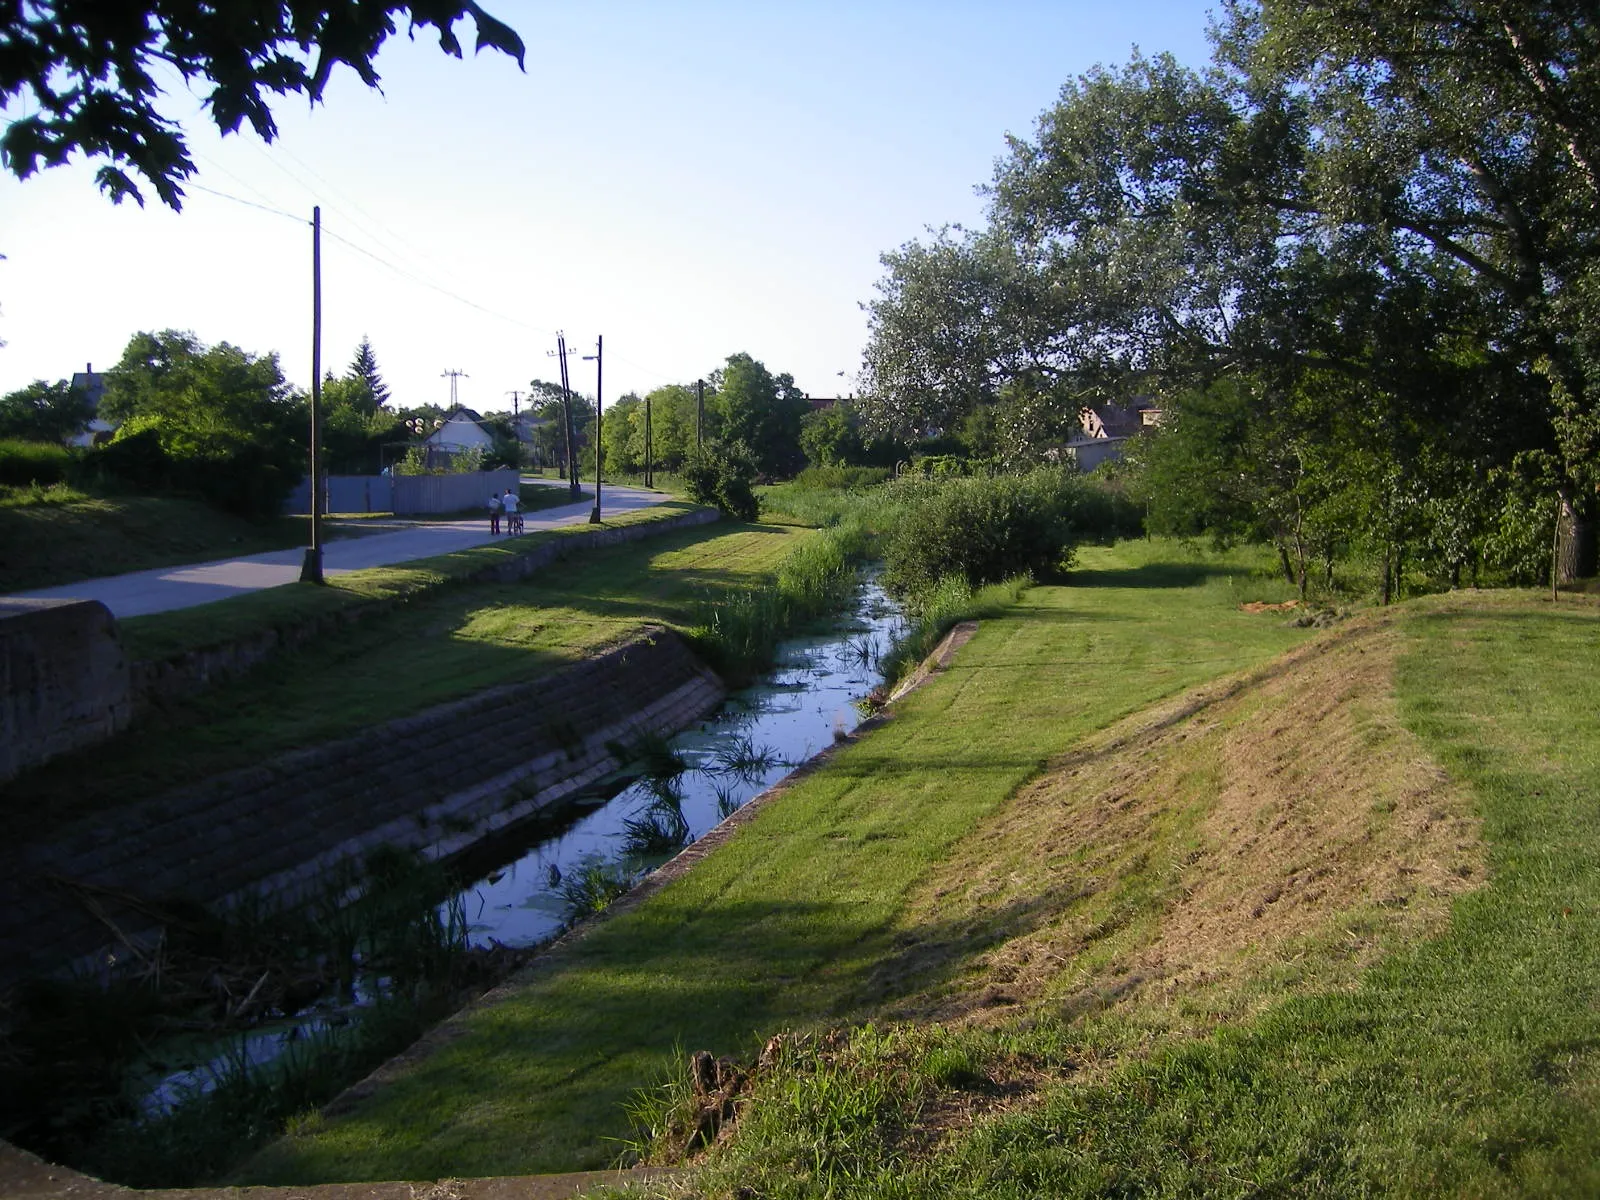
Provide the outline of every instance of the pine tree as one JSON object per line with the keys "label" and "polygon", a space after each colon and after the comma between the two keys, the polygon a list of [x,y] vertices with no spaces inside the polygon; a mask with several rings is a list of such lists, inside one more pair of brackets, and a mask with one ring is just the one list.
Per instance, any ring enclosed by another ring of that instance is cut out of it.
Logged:
{"label": "pine tree", "polygon": [[364,334],[348,372],[348,376],[363,383],[370,394],[372,407],[374,411],[387,403],[390,398],[390,392],[382,378],[368,337]]}

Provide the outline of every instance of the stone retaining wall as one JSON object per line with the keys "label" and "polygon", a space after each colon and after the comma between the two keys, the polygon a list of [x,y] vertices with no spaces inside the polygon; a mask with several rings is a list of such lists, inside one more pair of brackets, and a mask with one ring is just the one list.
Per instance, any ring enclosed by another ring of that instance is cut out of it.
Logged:
{"label": "stone retaining wall", "polygon": [[0,848],[0,990],[25,976],[111,955],[125,957],[155,932],[143,902],[175,897],[212,904],[259,892],[293,898],[320,887],[340,867],[385,844],[440,858],[580,790],[619,767],[610,746],[629,743],[645,732],[666,734],[692,723],[716,707],[724,693],[720,682],[671,631],[657,627],[606,654],[539,681],[497,687],[337,742],[284,755],[83,823],[39,845]]}
{"label": "stone retaining wall", "polygon": [[132,717],[128,666],[109,610],[101,602],[80,600],[12,599],[0,601],[0,784],[15,777],[20,771],[63,753],[104,740],[124,728]]}

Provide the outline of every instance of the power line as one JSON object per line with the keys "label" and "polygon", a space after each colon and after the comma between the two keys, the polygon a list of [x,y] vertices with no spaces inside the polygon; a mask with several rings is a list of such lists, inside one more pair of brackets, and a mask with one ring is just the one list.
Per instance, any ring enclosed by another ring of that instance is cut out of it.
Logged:
{"label": "power line", "polygon": [[305,218],[273,206],[253,201],[200,184],[190,181],[183,186],[213,195],[256,209],[292,220],[299,224],[311,224]]}

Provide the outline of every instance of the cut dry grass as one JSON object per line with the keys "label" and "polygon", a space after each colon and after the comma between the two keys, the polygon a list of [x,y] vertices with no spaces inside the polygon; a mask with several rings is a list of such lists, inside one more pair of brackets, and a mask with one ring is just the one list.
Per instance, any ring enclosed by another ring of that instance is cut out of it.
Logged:
{"label": "cut dry grass", "polygon": [[[929,973],[953,956],[963,962],[962,973],[888,1009],[891,1016],[995,1025],[1027,1014],[1065,1017],[1116,1010],[1142,1037],[1166,1027],[1189,1035],[1283,997],[1285,987],[1344,986],[1397,938],[1438,930],[1446,918],[1449,899],[1485,877],[1470,801],[1402,725],[1393,696],[1393,670],[1402,639],[1390,621],[1370,618],[1249,675],[1200,689],[1118,724],[1053,765],[980,828],[907,906],[900,956],[881,969],[885,987],[896,970]],[[941,941],[924,942],[918,930],[949,931]]]}

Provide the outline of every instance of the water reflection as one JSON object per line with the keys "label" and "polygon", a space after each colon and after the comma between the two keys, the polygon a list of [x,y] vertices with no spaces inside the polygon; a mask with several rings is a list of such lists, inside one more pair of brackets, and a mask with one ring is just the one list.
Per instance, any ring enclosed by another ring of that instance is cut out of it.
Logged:
{"label": "water reflection", "polygon": [[601,865],[633,874],[654,868],[859,723],[861,716],[854,704],[882,682],[879,664],[900,627],[900,616],[874,581],[865,581],[851,613],[826,632],[783,642],[775,668],[764,682],[729,696],[715,716],[670,740],[670,747],[685,766],[678,774],[638,778],[608,800],[597,797],[523,827],[518,844],[497,839],[498,861],[485,862],[483,848],[475,857],[480,879],[464,891],[470,938],[475,945],[531,945],[553,936],[569,919],[570,906],[562,884]]}

